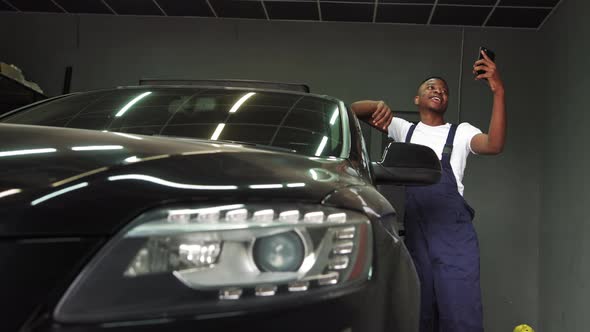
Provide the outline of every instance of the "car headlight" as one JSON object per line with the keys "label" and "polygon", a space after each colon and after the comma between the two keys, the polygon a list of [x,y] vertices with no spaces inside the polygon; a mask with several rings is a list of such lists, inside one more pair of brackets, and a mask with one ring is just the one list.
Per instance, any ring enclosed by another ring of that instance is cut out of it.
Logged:
{"label": "car headlight", "polygon": [[287,204],[235,204],[222,206],[170,207],[148,212],[140,216],[103,248],[81,273],[60,301],[55,311],[56,320],[62,322],[101,322],[125,319],[142,319],[188,314],[195,315],[245,310],[250,306],[260,305],[264,301],[287,301],[295,298],[299,300],[344,289],[369,279],[372,259],[372,237],[371,224],[365,215],[357,212],[315,205]]}

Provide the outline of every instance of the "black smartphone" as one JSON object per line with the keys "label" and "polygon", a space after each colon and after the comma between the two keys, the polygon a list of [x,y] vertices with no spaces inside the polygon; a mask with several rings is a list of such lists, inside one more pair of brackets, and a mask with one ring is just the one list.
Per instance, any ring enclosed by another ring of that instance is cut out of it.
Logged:
{"label": "black smartphone", "polygon": [[[485,47],[481,46],[479,49],[477,60],[485,59],[481,53],[482,51],[485,52],[488,57],[493,61],[495,61],[495,52]],[[481,70],[477,70],[477,75],[483,74],[486,71]]]}

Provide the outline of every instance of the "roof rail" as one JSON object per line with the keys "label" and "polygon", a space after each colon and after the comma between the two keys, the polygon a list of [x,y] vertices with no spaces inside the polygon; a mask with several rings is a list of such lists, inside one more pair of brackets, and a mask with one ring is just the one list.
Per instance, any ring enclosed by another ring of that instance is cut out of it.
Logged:
{"label": "roof rail", "polygon": [[271,89],[276,90],[283,90],[310,93],[310,89],[308,85],[304,84],[275,82],[251,80],[220,79],[202,80],[180,79],[153,79],[147,78],[139,80],[139,85],[189,85],[212,86],[228,87],[249,88]]}

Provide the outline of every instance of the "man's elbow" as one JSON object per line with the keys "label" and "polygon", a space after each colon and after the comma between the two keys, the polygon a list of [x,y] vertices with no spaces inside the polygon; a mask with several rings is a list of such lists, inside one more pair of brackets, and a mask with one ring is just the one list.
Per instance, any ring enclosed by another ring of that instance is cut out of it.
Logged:
{"label": "man's elbow", "polygon": [[503,152],[505,144],[504,145],[505,141],[504,139],[494,139],[488,135],[488,139],[485,145],[485,154],[492,155],[497,155]]}
{"label": "man's elbow", "polygon": [[499,146],[487,145],[478,149],[474,149],[474,153],[481,155],[497,155],[503,152],[503,146]]}
{"label": "man's elbow", "polygon": [[502,145],[498,145],[500,146],[490,146],[487,154],[492,155],[497,155],[502,153],[504,149],[504,146]]}

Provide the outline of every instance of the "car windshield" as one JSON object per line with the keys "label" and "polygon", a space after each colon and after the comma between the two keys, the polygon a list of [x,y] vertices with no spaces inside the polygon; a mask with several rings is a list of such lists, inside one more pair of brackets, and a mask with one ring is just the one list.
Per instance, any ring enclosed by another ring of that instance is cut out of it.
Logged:
{"label": "car windshield", "polygon": [[156,135],[213,140],[232,141],[289,149],[302,154],[316,156],[341,156],[343,137],[340,111],[337,102],[311,95],[214,88],[199,88],[145,87],[88,92],[65,97],[37,105],[12,114],[0,121],[6,123],[64,127],[149,135]]}

